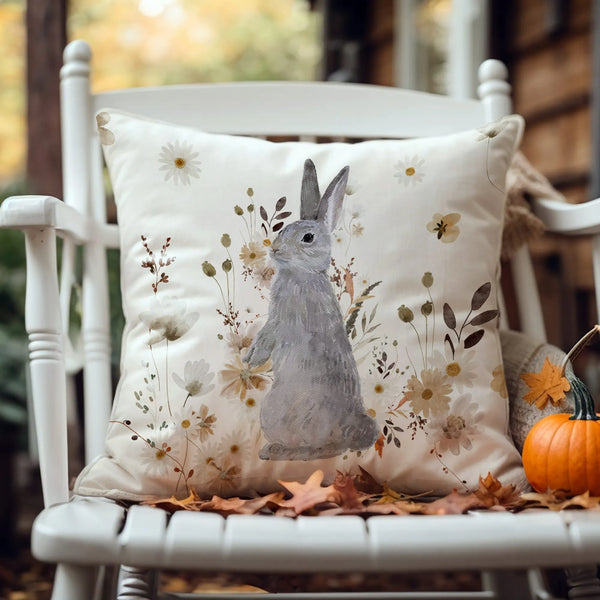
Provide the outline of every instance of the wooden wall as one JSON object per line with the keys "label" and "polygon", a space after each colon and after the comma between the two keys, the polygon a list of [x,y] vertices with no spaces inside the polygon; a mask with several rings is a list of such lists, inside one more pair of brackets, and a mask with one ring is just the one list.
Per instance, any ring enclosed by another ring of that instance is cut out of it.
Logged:
{"label": "wooden wall", "polygon": [[395,32],[394,9],[394,0],[369,0],[368,5],[368,27],[365,41],[364,54],[366,69],[366,83],[394,86],[394,36]]}

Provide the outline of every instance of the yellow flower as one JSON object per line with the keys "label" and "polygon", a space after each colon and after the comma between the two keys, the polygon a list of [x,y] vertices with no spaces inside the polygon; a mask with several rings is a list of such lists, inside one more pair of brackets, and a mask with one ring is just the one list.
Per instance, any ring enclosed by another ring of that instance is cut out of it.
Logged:
{"label": "yellow flower", "polygon": [[221,378],[224,384],[223,393],[233,396],[239,397],[240,400],[245,400],[247,392],[254,389],[260,390],[264,390],[270,381],[269,377],[263,374],[271,370],[271,360],[257,367],[251,368],[247,363],[243,362],[240,356],[236,355],[231,363],[227,363],[224,369],[220,372]]}
{"label": "yellow flower", "polygon": [[502,398],[507,399],[508,395],[503,366],[499,365],[492,371],[493,378],[490,385],[491,389],[499,393]]}
{"label": "yellow flower", "polygon": [[456,240],[460,232],[460,230],[457,224],[460,220],[461,216],[457,213],[452,213],[445,215],[439,213],[435,213],[432,218],[432,220],[427,225],[427,230],[432,233],[436,233],[437,239],[442,241],[444,243],[451,243]]}
{"label": "yellow flower", "polygon": [[249,242],[248,244],[244,244],[239,255],[245,266],[252,267],[262,262],[266,258],[267,254],[259,242]]}
{"label": "yellow flower", "polygon": [[447,411],[450,401],[449,395],[452,391],[452,386],[448,383],[447,376],[438,369],[422,369],[420,379],[413,375],[409,380],[407,384],[408,390],[405,397],[410,404],[415,413],[423,413],[424,417],[429,418],[430,411],[433,415],[438,415]]}

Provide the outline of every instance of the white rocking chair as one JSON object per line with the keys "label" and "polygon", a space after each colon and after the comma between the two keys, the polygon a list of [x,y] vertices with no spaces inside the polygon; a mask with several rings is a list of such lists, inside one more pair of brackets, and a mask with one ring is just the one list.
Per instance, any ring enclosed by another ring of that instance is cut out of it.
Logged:
{"label": "white rocking chair", "polygon": [[[112,401],[106,248],[119,247],[118,225],[107,225],[100,152],[93,116],[99,108],[112,107],[198,127],[211,132],[251,135],[286,135],[360,138],[440,135],[483,125],[511,112],[510,88],[505,67],[497,61],[487,61],[480,67],[480,102],[373,86],[332,83],[240,83],[123,90],[91,95],[89,83],[91,48],[81,40],[68,45],[61,74],[64,202],[48,196],[9,197],[0,208],[0,227],[23,229],[27,248],[26,328],[30,339],[31,380],[45,508],[32,526],[32,552],[37,559],[57,564],[53,600],[86,600],[108,596],[123,599],[155,598],[153,569],[314,573],[365,571],[384,573],[471,570],[486,571],[484,591],[447,594],[451,598],[551,598],[540,584],[540,568],[567,568],[600,563],[600,517],[598,513],[540,511],[517,514],[492,512],[436,517],[355,516],[292,519],[179,512],[170,517],[163,510],[136,505],[129,508],[101,498],[70,498],[67,463],[67,379],[78,367],[83,367],[86,461],[103,452],[105,429]],[[595,282],[600,282],[600,200],[577,206],[540,202],[536,209],[550,230],[568,234],[595,234]],[[522,248],[512,260],[521,318],[527,333],[541,340],[546,336],[528,252]],[[66,329],[77,245],[84,248],[82,347],[81,363],[73,357]],[[589,568],[579,570],[577,597],[600,597]],[[441,598],[441,593],[400,593],[402,598]],[[63,238],[61,273],[57,273],[56,236]],[[238,110],[238,98],[244,98],[244,110]],[[411,539],[410,547],[397,542]]]}

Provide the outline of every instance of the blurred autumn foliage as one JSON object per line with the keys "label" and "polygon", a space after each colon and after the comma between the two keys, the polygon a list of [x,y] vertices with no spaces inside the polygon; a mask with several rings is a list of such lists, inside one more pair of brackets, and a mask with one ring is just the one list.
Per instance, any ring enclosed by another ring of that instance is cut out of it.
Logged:
{"label": "blurred autumn foliage", "polygon": [[[89,41],[97,58],[93,68],[92,88],[97,91],[121,87],[196,82],[260,79],[312,79],[316,77],[321,51],[318,13],[310,10],[307,0],[163,0],[70,0],[67,27],[69,40],[80,38]],[[26,99],[25,80],[25,46],[26,34],[24,20],[26,0],[0,0],[0,81],[0,112],[0,186],[4,187],[11,179],[23,177],[25,164]]]}

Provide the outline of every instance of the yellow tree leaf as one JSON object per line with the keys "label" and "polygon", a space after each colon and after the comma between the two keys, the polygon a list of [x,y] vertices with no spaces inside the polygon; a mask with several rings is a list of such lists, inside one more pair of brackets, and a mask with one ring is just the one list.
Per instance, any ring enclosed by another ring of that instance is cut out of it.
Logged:
{"label": "yellow tree leaf", "polygon": [[535,403],[536,407],[543,411],[549,400],[553,405],[558,406],[565,397],[565,392],[569,391],[570,385],[566,377],[563,375],[561,367],[552,363],[547,356],[540,372],[536,373],[525,373],[521,375],[522,380],[526,383],[529,388],[529,393],[525,395],[523,399],[531,404]]}

